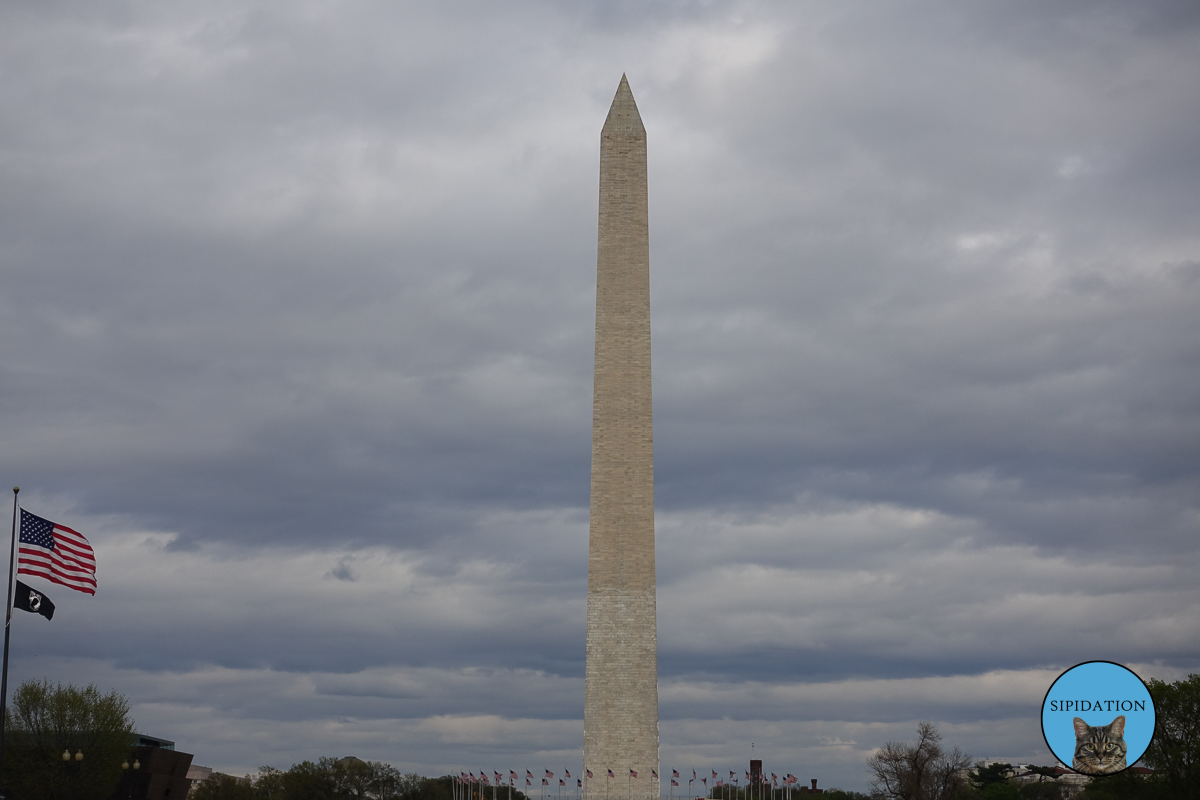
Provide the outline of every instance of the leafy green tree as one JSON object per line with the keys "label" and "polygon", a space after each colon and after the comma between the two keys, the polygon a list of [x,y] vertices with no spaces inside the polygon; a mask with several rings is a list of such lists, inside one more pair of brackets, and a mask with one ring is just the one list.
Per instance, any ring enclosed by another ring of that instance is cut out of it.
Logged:
{"label": "leafy green tree", "polygon": [[1155,735],[1144,757],[1145,762],[1156,771],[1155,778],[1165,783],[1170,797],[1179,800],[1200,800],[1200,675],[1192,674],[1187,679],[1170,684],[1156,680],[1150,680],[1148,687],[1155,704],[1157,719]]}
{"label": "leafy green tree", "polygon": [[1022,800],[1061,800],[1063,795],[1061,784],[1050,780],[1042,782],[1026,783],[1020,787],[1020,796]]}
{"label": "leafy green tree", "polygon": [[1012,765],[1005,763],[994,763],[985,766],[981,763],[967,775],[974,788],[983,789],[994,784],[1005,784],[1009,776],[1013,771]]}
{"label": "leafy green tree", "polygon": [[1030,764],[1026,768],[1028,772],[1039,775],[1047,781],[1052,781],[1057,779],[1058,774],[1055,767],[1047,766],[1039,766]]}
{"label": "leafy green tree", "polygon": [[978,796],[987,800],[1021,800],[1022,796],[1019,787],[1003,782],[995,782],[987,784],[979,793]]}
{"label": "leafy green tree", "polygon": [[250,777],[239,778],[221,773],[214,773],[207,778],[194,786],[188,796],[188,800],[259,800],[259,795]]}
{"label": "leafy green tree", "polygon": [[[285,773],[278,769],[268,766],[262,766],[256,776],[247,776],[247,780],[251,780],[254,788],[256,800],[285,800],[283,781]],[[241,800],[235,797],[230,800]]]}
{"label": "leafy green tree", "polygon": [[1163,781],[1154,776],[1149,778],[1128,771],[1116,775],[1095,777],[1079,796],[1080,800],[1173,800],[1177,797],[1169,791]]}
{"label": "leafy green tree", "polygon": [[[104,694],[94,685],[83,687],[32,680],[21,684],[13,694],[5,716],[4,770],[0,778],[9,797],[33,800],[109,800],[122,778],[122,762],[132,757],[134,740],[129,701],[116,691]],[[63,761],[64,751],[70,754],[70,760]]]}

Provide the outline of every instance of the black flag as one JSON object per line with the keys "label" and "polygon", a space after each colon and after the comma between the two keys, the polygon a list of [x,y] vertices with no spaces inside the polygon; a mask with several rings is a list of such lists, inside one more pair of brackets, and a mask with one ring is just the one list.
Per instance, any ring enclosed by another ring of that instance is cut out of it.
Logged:
{"label": "black flag", "polygon": [[18,580],[16,584],[16,590],[13,603],[15,608],[42,615],[48,619],[52,619],[55,608],[54,604],[42,593],[35,590]]}

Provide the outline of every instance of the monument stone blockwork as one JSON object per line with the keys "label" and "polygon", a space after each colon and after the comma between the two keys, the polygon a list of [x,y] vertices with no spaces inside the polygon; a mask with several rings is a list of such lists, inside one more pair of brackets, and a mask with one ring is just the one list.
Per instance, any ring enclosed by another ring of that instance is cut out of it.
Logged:
{"label": "monument stone blockwork", "polygon": [[623,75],[601,132],[594,392],[585,687],[584,764],[595,776],[588,781],[588,800],[604,797],[658,798],[658,781],[651,776],[659,761],[652,413],[646,133],[627,81]]}

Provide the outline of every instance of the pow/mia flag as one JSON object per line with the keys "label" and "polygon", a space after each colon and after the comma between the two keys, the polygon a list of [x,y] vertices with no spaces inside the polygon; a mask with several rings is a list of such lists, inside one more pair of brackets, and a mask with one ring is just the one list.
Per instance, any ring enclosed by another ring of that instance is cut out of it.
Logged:
{"label": "pow/mia flag", "polygon": [[18,580],[16,584],[16,590],[13,602],[15,608],[42,615],[48,619],[52,619],[55,608],[54,604],[42,593],[30,587]]}

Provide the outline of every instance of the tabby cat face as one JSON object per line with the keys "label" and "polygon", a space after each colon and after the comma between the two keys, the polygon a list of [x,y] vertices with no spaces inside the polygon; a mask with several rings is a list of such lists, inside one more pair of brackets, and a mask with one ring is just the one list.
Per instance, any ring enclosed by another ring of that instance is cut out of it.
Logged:
{"label": "tabby cat face", "polygon": [[1126,745],[1123,738],[1125,719],[1124,715],[1119,715],[1107,726],[1090,726],[1083,720],[1077,717],[1073,719],[1076,736],[1076,746],[1072,768],[1078,772],[1091,775],[1111,774],[1126,768]]}

